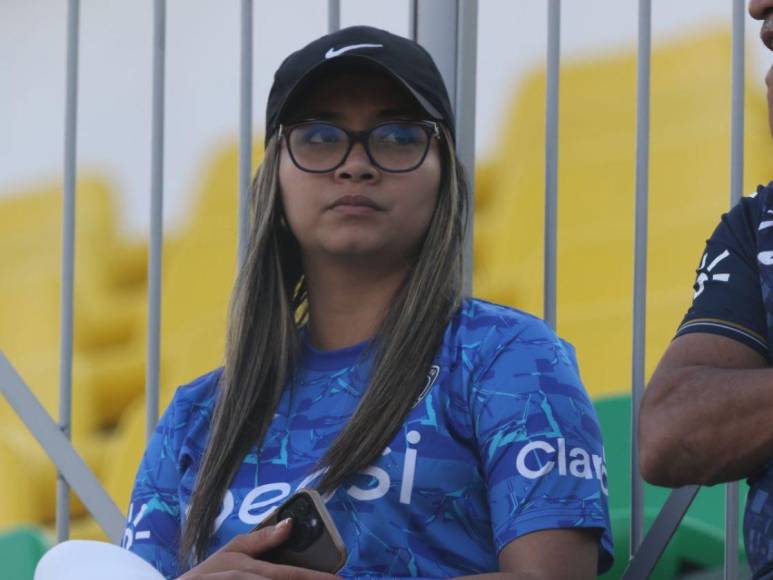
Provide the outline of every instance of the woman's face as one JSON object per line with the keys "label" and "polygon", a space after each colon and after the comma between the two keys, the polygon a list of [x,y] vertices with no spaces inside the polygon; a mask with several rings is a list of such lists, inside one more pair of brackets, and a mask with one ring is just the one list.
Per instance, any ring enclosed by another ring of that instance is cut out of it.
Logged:
{"label": "woman's face", "polygon": [[[342,165],[329,173],[308,173],[295,166],[288,153],[286,139],[282,141],[279,175],[281,193],[286,219],[300,245],[305,260],[317,258],[334,258],[363,263],[374,267],[404,264],[416,252],[427,229],[435,207],[441,178],[441,166],[437,140],[433,138],[426,158],[418,168],[406,173],[391,173],[381,170],[371,162],[361,143],[355,144]],[[416,104],[395,81],[380,73],[363,71],[355,73],[341,72],[315,82],[292,111],[292,118],[325,120],[348,130],[362,131],[389,120],[418,120],[424,118]]]}

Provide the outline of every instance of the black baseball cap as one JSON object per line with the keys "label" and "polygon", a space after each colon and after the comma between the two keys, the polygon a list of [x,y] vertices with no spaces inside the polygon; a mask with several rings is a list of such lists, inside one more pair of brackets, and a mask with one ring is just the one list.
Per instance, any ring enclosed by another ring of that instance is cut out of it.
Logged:
{"label": "black baseball cap", "polygon": [[286,58],[275,73],[266,108],[266,141],[277,131],[289,104],[310,82],[329,72],[350,66],[372,68],[383,71],[400,83],[412,95],[427,114],[447,127],[453,136],[455,131],[454,117],[447,91],[441,75],[429,53],[416,42],[374,27],[364,26],[354,26],[338,30],[315,40]]}

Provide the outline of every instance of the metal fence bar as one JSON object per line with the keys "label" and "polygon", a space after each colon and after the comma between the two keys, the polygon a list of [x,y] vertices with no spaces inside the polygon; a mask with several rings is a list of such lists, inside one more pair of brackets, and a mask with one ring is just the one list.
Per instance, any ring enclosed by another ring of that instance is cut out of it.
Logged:
{"label": "metal fence bar", "polygon": [[457,0],[456,95],[456,121],[457,125],[456,146],[457,153],[467,172],[470,187],[469,192],[469,209],[464,250],[464,270],[465,290],[467,294],[472,295],[473,233],[475,154],[475,123],[477,50],[478,0]]}
{"label": "metal fence bar", "polygon": [[[80,4],[79,0],[69,0],[68,7],[66,69],[66,94],[64,144],[63,230],[62,258],[60,354],[59,415],[59,428],[65,438],[69,438],[71,431],[73,344],[75,229],[77,118],[77,105],[79,22]],[[65,541],[69,535],[69,485],[60,471],[57,476],[56,493],[56,519],[57,541]]]}
{"label": "metal fence bar", "polygon": [[457,33],[458,29],[458,8],[457,3],[446,0],[422,0],[416,3],[415,25],[416,31],[416,39],[432,56],[445,83],[453,111],[457,113],[456,92],[456,86],[458,43]]}
{"label": "metal fence bar", "polygon": [[686,486],[672,491],[652,525],[648,533],[629,563],[622,577],[625,580],[645,580],[649,578],[651,573],[670,540],[700,489],[700,486]]}
{"label": "metal fence bar", "polygon": [[340,0],[328,0],[328,32],[332,32],[336,31],[340,29]]}
{"label": "metal fence bar", "polygon": [[243,263],[246,252],[249,229],[249,195],[252,173],[252,90],[253,78],[252,74],[253,58],[253,0],[241,0],[241,65],[240,88],[240,131],[239,154],[239,193],[238,234],[238,263],[240,267]]}
{"label": "metal fence bar", "polygon": [[417,23],[418,19],[418,0],[410,0],[409,5],[409,39],[416,41],[418,37]]}
{"label": "metal fence bar", "polygon": [[738,520],[739,498],[739,486],[738,482],[728,482],[725,487],[725,524],[724,567],[723,576],[724,580],[734,580],[738,578],[738,551],[739,539]]}
{"label": "metal fence bar", "polygon": [[166,0],[154,0],[154,21],[152,112],[151,177],[150,249],[148,272],[148,343],[146,377],[146,435],[149,440],[154,431],[159,412],[160,327],[162,249],[163,239],[163,167],[164,145],[164,107],[166,6]]}
{"label": "metal fence bar", "polygon": [[635,206],[635,234],[633,326],[631,440],[632,444],[631,461],[631,505],[630,556],[634,555],[642,542],[644,523],[643,519],[644,491],[638,463],[637,435],[638,417],[641,399],[644,391],[646,315],[648,213],[649,134],[650,94],[651,34],[651,0],[639,0],[638,25],[636,149]]}
{"label": "metal fence bar", "polygon": [[741,199],[743,192],[744,137],[744,108],[745,60],[744,55],[745,33],[744,25],[745,11],[744,0],[732,0],[733,4],[732,41],[732,100],[731,123],[731,208]]}
{"label": "metal fence bar", "polygon": [[[745,11],[744,0],[732,0],[732,71],[731,126],[731,151],[730,206],[733,207],[741,198],[743,191],[744,137],[744,73]],[[738,523],[739,493],[738,482],[729,482],[725,489],[725,519],[724,580],[735,580],[738,576],[738,552],[739,536]]]}
{"label": "metal fence bar", "polygon": [[545,188],[544,245],[544,282],[543,317],[551,327],[556,328],[557,253],[558,138],[559,77],[560,65],[560,22],[561,0],[548,0],[547,46],[546,111]]}
{"label": "metal fence bar", "polygon": [[[85,463],[72,446],[67,436],[52,419],[1,351],[0,354],[0,391],[54,463],[62,476],[75,491],[98,523],[114,543],[120,544],[125,518]],[[65,503],[69,506],[69,500]]]}

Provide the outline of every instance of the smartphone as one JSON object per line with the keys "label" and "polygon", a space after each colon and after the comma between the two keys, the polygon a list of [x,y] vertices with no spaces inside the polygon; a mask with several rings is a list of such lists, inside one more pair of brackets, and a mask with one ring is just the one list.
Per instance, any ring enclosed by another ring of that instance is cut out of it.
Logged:
{"label": "smartphone", "polygon": [[257,530],[278,523],[286,518],[292,518],[292,528],[289,539],[279,547],[259,555],[260,559],[274,563],[290,565],[330,573],[337,573],[343,566],[347,557],[346,548],[337,529],[318,492],[312,489],[301,489],[277,508],[264,520],[253,529]]}

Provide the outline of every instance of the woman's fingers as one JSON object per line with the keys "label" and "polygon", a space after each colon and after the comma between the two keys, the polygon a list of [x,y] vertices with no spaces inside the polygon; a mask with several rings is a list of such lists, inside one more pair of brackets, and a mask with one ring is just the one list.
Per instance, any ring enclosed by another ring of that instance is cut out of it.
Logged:
{"label": "woman's fingers", "polygon": [[276,525],[263,528],[249,533],[236,536],[218,551],[178,580],[255,580],[263,578],[274,580],[331,580],[337,577],[329,574],[292,566],[274,564],[260,560],[260,554],[279,546],[288,539],[292,526],[289,518]]}
{"label": "woman's fingers", "polygon": [[288,539],[291,528],[291,520],[287,519],[274,526],[269,526],[249,533],[236,536],[223,547],[183,575],[177,580],[190,580],[209,577],[210,574],[244,571],[252,571],[250,566],[260,554],[280,545]]}
{"label": "woman's fingers", "polygon": [[273,580],[334,580],[339,577],[326,573],[298,567],[274,564],[260,561],[255,562],[260,566],[256,567],[256,572]]}
{"label": "woman's fingers", "polygon": [[[336,576],[320,572],[292,566],[274,564],[259,560],[240,552],[224,552],[219,555],[216,562],[217,566],[201,570],[202,574],[193,576],[184,576],[185,580],[224,580],[233,578],[235,580],[260,578],[264,577],[273,580],[334,580]],[[210,560],[213,565],[215,562],[215,555]]]}
{"label": "woman's fingers", "polygon": [[269,526],[246,534],[242,534],[235,537],[224,546],[220,551],[225,552],[238,552],[256,557],[261,553],[267,551],[280,545],[288,539],[292,525],[292,520],[288,518],[273,526]]}
{"label": "woman's fingers", "polygon": [[209,574],[206,574],[202,576],[197,576],[194,580],[272,580],[269,578],[253,574],[253,573],[237,571],[226,571]]}

